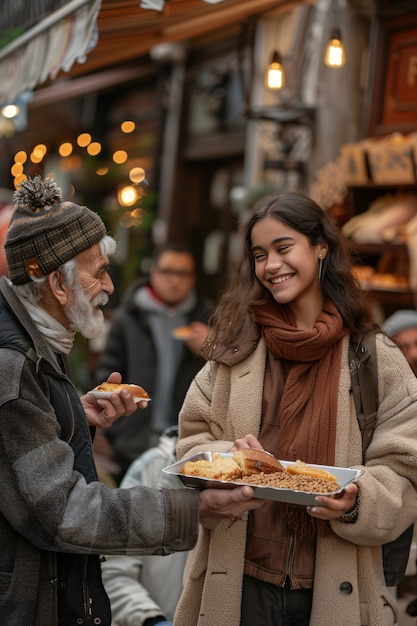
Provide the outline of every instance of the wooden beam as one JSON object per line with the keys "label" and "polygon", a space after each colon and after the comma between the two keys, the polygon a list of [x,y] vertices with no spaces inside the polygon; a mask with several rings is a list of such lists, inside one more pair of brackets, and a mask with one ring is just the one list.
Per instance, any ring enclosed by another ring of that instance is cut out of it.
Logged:
{"label": "wooden beam", "polygon": [[138,0],[123,2],[104,2],[98,18],[99,40],[95,49],[90,52],[85,63],[74,65],[70,73],[74,76],[90,73],[102,68],[127,62],[148,54],[151,48],[161,43],[169,42],[186,41],[240,22],[254,15],[261,15],[270,11],[285,11],[300,5],[314,2],[316,0],[227,0],[217,5],[210,5],[200,0],[173,0],[166,2],[164,11],[160,12],[138,8]]}
{"label": "wooden beam", "polygon": [[119,68],[100,72],[87,76],[72,79],[53,82],[50,86],[39,89],[34,92],[34,96],[28,105],[29,109],[33,109],[84,95],[88,93],[99,92],[115,87],[116,85],[128,83],[147,78],[152,76],[153,68],[150,66],[143,66]]}

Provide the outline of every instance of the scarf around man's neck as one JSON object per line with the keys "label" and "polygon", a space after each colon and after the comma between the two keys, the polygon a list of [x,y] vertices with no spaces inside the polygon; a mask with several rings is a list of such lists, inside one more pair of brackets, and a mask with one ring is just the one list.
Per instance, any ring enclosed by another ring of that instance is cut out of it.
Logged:
{"label": "scarf around man's neck", "polygon": [[344,325],[341,317],[332,301],[327,300],[311,331],[295,328],[294,320],[288,307],[274,302],[264,306],[251,308],[255,321],[259,324],[268,349],[276,356],[292,362],[286,381],[279,409],[280,441],[276,456],[281,459],[328,465],[334,465],[335,455],[337,401],[342,347],[341,340],[349,331]]}
{"label": "scarf around man's neck", "polygon": [[39,331],[50,345],[55,352],[65,354],[69,354],[73,346],[76,331],[68,330],[52,316],[39,306],[31,304],[29,301],[22,297],[16,292],[19,298],[26,309],[29,315]]}

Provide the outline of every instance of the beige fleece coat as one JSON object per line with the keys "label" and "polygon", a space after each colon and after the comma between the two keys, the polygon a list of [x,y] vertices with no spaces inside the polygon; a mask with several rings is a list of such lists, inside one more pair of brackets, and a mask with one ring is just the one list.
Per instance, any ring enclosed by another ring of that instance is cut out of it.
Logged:
{"label": "beige fleece coat", "polygon": [[[311,626],[393,626],[399,618],[395,600],[385,587],[382,567],[381,544],[392,541],[417,519],[417,381],[400,350],[381,334],[377,339],[379,406],[377,422],[373,438],[367,450],[365,472],[358,481],[361,493],[359,515],[355,524],[331,521],[334,535],[318,540],[317,547]],[[180,416],[179,458],[205,450],[228,451],[235,440],[249,433],[257,436],[261,419],[262,393],[266,355],[266,349],[262,339],[253,354],[234,366],[210,362],[198,373],[187,394]],[[246,517],[201,525],[198,543],[188,559],[185,575],[185,589],[178,605],[174,626],[239,626],[241,595],[246,535]],[[350,388],[351,384],[348,362],[348,338],[344,338],[338,396],[336,466],[362,468],[361,438]]]}

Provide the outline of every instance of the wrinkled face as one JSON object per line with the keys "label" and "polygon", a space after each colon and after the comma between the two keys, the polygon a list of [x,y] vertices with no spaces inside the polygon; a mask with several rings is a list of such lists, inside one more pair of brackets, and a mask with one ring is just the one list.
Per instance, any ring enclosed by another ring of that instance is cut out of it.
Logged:
{"label": "wrinkled face", "polygon": [[327,246],[323,243],[312,246],[307,237],[272,217],[265,217],[254,225],[251,234],[252,253],[254,259],[256,276],[261,283],[272,295],[277,302],[284,304],[296,305],[301,304],[305,307],[312,305],[316,308],[322,297],[318,277],[319,257],[326,257]]}
{"label": "wrinkled face", "polygon": [[75,280],[72,290],[72,297],[65,307],[65,313],[73,329],[81,333],[84,337],[89,338],[97,337],[102,332],[104,321],[103,311],[99,308],[107,304],[109,297],[114,291],[114,286],[108,273],[109,259],[102,255],[99,244],[95,245],[78,255]]}
{"label": "wrinkled face", "polygon": [[417,376],[417,328],[411,328],[400,331],[396,336],[396,340],[397,339],[403,352],[415,375]]}
{"label": "wrinkled face", "polygon": [[187,296],[195,286],[195,266],[193,257],[189,254],[185,252],[166,251],[160,256],[156,265],[151,272],[151,283],[157,294],[167,305],[172,306],[179,305]]}

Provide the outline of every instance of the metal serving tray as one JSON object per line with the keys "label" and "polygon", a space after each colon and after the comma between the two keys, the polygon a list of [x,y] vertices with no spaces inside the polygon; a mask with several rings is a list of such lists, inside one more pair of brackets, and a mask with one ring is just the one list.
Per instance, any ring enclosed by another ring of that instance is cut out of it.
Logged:
{"label": "metal serving tray", "polygon": [[[194,476],[186,476],[181,473],[182,466],[188,461],[208,460],[211,461],[213,454],[218,454],[222,457],[230,458],[233,453],[215,453],[208,451],[199,453],[185,458],[162,469],[165,473],[177,475],[185,486],[199,489],[212,488],[233,488],[237,486],[241,486],[245,483],[238,482],[207,479]],[[321,504],[316,501],[317,492],[309,492],[255,485],[250,485],[254,490],[254,497],[288,503],[309,506]],[[348,468],[309,464],[313,467],[317,467],[330,472],[338,479],[339,489],[335,491],[326,493],[320,495],[335,495],[341,493],[347,485],[355,481],[363,474],[362,470]],[[293,462],[280,460],[281,464],[285,467],[295,463]]]}

